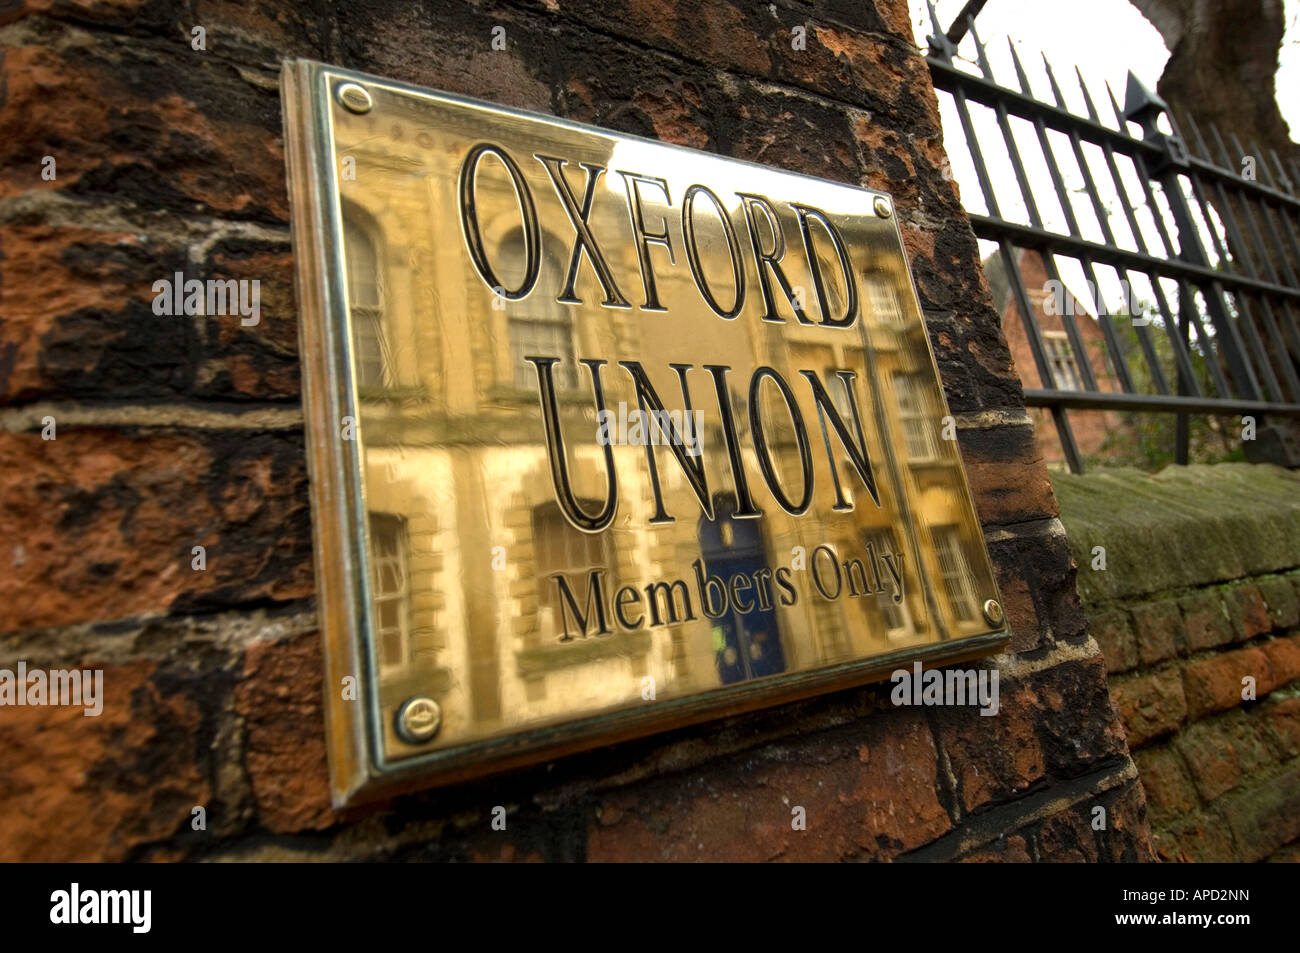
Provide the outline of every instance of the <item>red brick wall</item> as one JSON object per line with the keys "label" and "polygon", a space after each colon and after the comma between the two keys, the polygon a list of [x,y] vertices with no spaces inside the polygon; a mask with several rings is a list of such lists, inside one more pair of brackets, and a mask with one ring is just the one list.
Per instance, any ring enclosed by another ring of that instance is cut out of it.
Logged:
{"label": "red brick wall", "polygon": [[[1104,333],[1097,322],[1076,298],[1067,304],[1073,311],[1075,324],[1086,349],[1086,356],[1073,354],[1077,365],[1087,364],[1091,368],[1099,390],[1105,392],[1120,391],[1118,381],[1106,362]],[[1041,255],[1036,252],[1020,250],[1017,254],[1020,272],[1032,306],[1032,319],[1042,332],[1065,332],[1065,325],[1059,304],[1054,308],[1055,314],[1048,314],[1042,296],[1047,287],[1048,277]],[[1043,388],[1023,318],[1013,295],[1009,295],[1003,313],[1003,330],[1022,384],[1028,388]],[[1096,455],[1101,451],[1107,438],[1124,426],[1121,414],[1103,411],[1077,410],[1069,413],[1070,426],[1080,453],[1086,457]],[[1032,408],[1030,412],[1036,431],[1035,443],[1039,453],[1050,467],[1065,467],[1066,461],[1051,412],[1044,408]]]}
{"label": "red brick wall", "polygon": [[[0,859],[281,857],[479,859],[891,859],[1147,859],[1151,851],[1142,793],[1074,587],[1074,569],[1010,356],[944,156],[935,97],[902,0],[742,3],[708,0],[284,3],[27,0],[0,11],[0,316],[0,566],[0,666],[103,667],[108,699],[100,719],[51,708],[0,711]],[[1002,712],[891,708],[887,685],[855,690],[614,747],[478,783],[338,814],[328,804],[288,218],[277,84],[281,57],[303,56],[894,193],[918,288],[1013,629],[1013,649],[1000,658]],[[262,280],[262,324],[243,328],[235,318],[159,318],[150,309],[152,282],[179,271]],[[808,831],[791,831],[791,804],[807,808]],[[208,570],[191,570],[192,546],[207,546]],[[506,26],[507,52],[489,50],[495,25]],[[507,831],[490,828],[493,806],[507,807]],[[807,26],[807,50],[791,49],[793,26]],[[40,178],[43,156],[57,157],[57,179]],[[191,27],[206,29],[206,51],[191,49]],[[41,439],[43,417],[57,419],[57,440]],[[1094,806],[1108,809],[1106,830],[1091,828]],[[193,807],[206,808],[207,830],[192,830]]]}
{"label": "red brick wall", "polygon": [[[1300,474],[1267,465],[1225,464],[1168,469],[1156,477],[1130,469],[1056,478],[1065,520],[1081,568],[1079,579],[1094,636],[1102,648],[1111,677],[1111,693],[1119,709],[1147,797],[1157,852],[1165,860],[1223,861],[1300,860],[1300,550]],[[1105,546],[1106,567],[1095,569],[1094,546]]]}

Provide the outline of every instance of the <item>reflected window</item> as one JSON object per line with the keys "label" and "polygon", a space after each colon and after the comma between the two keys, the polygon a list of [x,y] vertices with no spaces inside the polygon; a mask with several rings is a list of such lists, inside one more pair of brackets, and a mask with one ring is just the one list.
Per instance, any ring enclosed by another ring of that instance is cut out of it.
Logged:
{"label": "reflected window", "polygon": [[345,218],[344,225],[349,305],[353,330],[353,337],[358,387],[363,390],[376,390],[384,387],[387,379],[385,338],[382,319],[383,307],[378,255],[374,241],[368,232],[354,221]]}
{"label": "reflected window", "polygon": [[878,323],[887,323],[900,324],[904,323],[902,311],[896,294],[892,285],[883,279],[872,278],[865,281],[869,304],[873,315]]}
{"label": "reflected window", "polygon": [[378,654],[381,671],[399,669],[408,662],[410,651],[410,580],[408,562],[408,540],[405,520],[392,514],[370,513],[369,518],[372,595]]}
{"label": "reflected window", "polygon": [[537,389],[537,373],[535,365],[525,360],[524,357],[558,357],[561,362],[551,367],[556,388],[560,390],[574,390],[578,386],[572,339],[571,324],[566,320],[543,320],[512,318],[509,323],[510,346],[514,369],[514,386],[521,389],[533,390]]}
{"label": "reflected window", "polygon": [[[537,370],[525,357],[555,357],[560,361],[551,368],[557,390],[575,390],[578,386],[578,375],[575,361],[574,330],[570,314],[566,307],[556,302],[532,296],[528,306],[533,310],[526,314],[512,314],[508,324],[508,333],[514,388],[535,391],[537,384]],[[522,229],[516,227],[502,241],[497,260],[515,264],[522,276],[526,254]],[[548,234],[543,234],[541,245],[543,250],[540,285],[561,281],[559,261],[546,250],[557,246]]]}
{"label": "reflected window", "polygon": [[972,622],[976,620],[976,596],[971,583],[972,573],[961,544],[957,526],[938,526],[933,528],[932,534],[943,587],[954,615],[961,622]]}
{"label": "reflected window", "polygon": [[[911,624],[910,616],[906,599],[896,603],[893,599],[893,593],[887,585],[886,590],[876,599],[883,617],[887,635],[896,639],[908,634]],[[867,531],[864,535],[865,541],[872,544],[878,559],[882,553],[895,554],[900,552],[896,544],[896,539],[892,530]],[[901,572],[906,573],[909,569],[904,565]]]}
{"label": "reflected window", "polygon": [[936,432],[937,422],[931,410],[926,379],[920,375],[908,374],[895,374],[893,380],[909,460],[923,462],[939,459],[938,437]]}
{"label": "reflected window", "polygon": [[1057,389],[1064,390],[1083,390],[1080,372],[1065,332],[1051,331],[1042,332],[1045,352]]}
{"label": "reflected window", "polygon": [[[579,602],[587,590],[587,576],[592,569],[612,569],[614,563],[607,533],[590,534],[579,531],[566,520],[556,503],[551,502],[533,508],[532,520],[537,576],[541,590],[539,605],[551,608],[556,625],[562,625],[561,598],[557,584],[551,577],[556,573],[562,573]],[[579,504],[589,512],[599,508],[598,501],[584,500]],[[606,590],[612,581],[606,576]]]}

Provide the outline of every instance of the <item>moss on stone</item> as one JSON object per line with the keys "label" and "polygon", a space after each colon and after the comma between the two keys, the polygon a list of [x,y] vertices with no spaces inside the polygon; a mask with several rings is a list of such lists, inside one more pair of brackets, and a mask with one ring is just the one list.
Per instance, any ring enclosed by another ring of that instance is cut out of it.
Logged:
{"label": "moss on stone", "polygon": [[[1234,580],[1247,576],[1278,572],[1300,566],[1300,474],[1273,465],[1228,463],[1168,468],[1155,475],[1131,468],[1104,469],[1085,474],[1053,474],[1053,482],[1073,555],[1079,564],[1078,587],[1085,604],[1094,605],[1130,597]],[[1096,546],[1105,547],[1106,570],[1092,570]]]}

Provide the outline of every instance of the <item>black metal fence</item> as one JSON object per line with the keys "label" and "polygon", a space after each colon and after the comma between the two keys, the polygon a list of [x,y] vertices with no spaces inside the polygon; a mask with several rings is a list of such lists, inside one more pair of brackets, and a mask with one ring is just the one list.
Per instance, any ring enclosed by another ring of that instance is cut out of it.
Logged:
{"label": "black metal fence", "polygon": [[[1071,112],[1049,63],[1043,63],[1053,102],[1036,99],[1022,62],[1010,48],[1019,89],[999,86],[971,17],[945,34],[930,3],[929,65],[934,83],[958,118],[986,211],[965,198],[976,236],[995,244],[1009,290],[1023,320],[1041,386],[1025,388],[1028,405],[1050,408],[1070,470],[1080,472],[1084,463],[1068,417],[1071,410],[1092,409],[1176,414],[1174,460],[1187,463],[1189,414],[1242,417],[1261,429],[1268,419],[1297,419],[1300,409],[1300,167],[1243,145],[1212,126],[1203,134],[1188,115],[1175,120],[1164,103],[1130,75],[1123,109],[1109,94],[1113,123],[1101,118],[1081,75],[1076,72],[1086,116]],[[1049,279],[1059,290],[1063,263],[1097,289],[1094,315],[1058,310],[1074,364],[1066,375],[1045,344],[1018,261],[1017,248],[1039,252]],[[1012,169],[1019,193],[999,195],[972,116],[977,112],[985,130],[997,129],[1004,151],[995,158]],[[1095,320],[1104,341],[1108,389],[1101,388],[1079,325]],[[1106,307],[1101,288],[1141,289],[1142,306],[1126,293],[1123,307]],[[968,30],[977,56],[969,69],[957,57],[957,47]],[[1040,186],[1036,195],[1022,150],[1026,140],[1042,154],[1031,156]],[[960,147],[951,129],[945,129],[949,155]],[[1014,205],[1021,222],[1002,210]],[[1049,223],[1042,206],[1054,203]],[[1108,204],[1123,207],[1112,219]]]}

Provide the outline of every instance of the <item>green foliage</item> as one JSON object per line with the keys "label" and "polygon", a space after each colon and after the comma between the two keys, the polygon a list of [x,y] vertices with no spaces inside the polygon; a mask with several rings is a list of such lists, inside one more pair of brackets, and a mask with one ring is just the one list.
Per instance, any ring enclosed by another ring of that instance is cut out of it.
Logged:
{"label": "green foliage", "polygon": [[[1086,467],[1129,466],[1155,472],[1175,462],[1177,414],[1164,412],[1125,412],[1120,413],[1123,424],[1108,435],[1098,452],[1085,460]],[[1145,329],[1136,328],[1127,315],[1117,315],[1112,319],[1137,393],[1158,394],[1154,376],[1138,337],[1145,332],[1168,386],[1175,391],[1178,379],[1173,347],[1162,319],[1148,306],[1141,309],[1151,320]],[[1240,438],[1242,426],[1241,417],[1218,417],[1192,413],[1188,415],[1189,441],[1189,463],[1217,463],[1245,460]],[[1214,394],[1207,356],[1194,339],[1189,349],[1191,367],[1202,394]]]}

